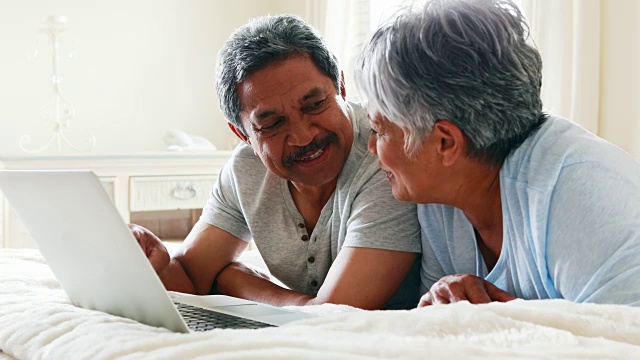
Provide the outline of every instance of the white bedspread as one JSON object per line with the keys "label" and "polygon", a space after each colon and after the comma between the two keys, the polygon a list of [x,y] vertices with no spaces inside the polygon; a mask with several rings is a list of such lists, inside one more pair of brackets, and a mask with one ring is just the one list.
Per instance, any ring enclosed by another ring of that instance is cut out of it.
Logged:
{"label": "white bedspread", "polygon": [[256,330],[218,330],[195,334],[176,334],[160,328],[154,328],[122,318],[73,307],[36,250],[17,250],[1,249],[0,257],[0,359],[111,359],[115,358],[138,359],[185,359],[189,358],[242,359],[342,359],[507,358],[569,358],[573,359],[636,358],[640,356],[640,309],[623,306],[576,304],[565,301],[516,301],[505,304],[472,305],[465,303],[405,311],[361,311],[346,306],[328,305],[309,307],[304,310],[325,315],[319,318],[295,322],[282,327]]}

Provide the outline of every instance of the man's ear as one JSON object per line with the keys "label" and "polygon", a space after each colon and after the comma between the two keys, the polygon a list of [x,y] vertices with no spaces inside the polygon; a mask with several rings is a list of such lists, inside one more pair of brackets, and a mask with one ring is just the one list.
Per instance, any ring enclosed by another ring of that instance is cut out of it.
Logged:
{"label": "man's ear", "polygon": [[234,125],[232,123],[228,122],[228,125],[232,132],[242,141],[249,145],[250,145],[250,142],[248,137],[239,129]]}
{"label": "man's ear", "polygon": [[445,120],[439,120],[434,126],[433,134],[435,135],[438,142],[437,147],[437,151],[441,158],[443,166],[452,166],[460,157],[464,155],[466,144],[466,140],[461,130],[456,125],[449,121]]}
{"label": "man's ear", "polygon": [[345,84],[344,73],[345,72],[341,71],[340,82],[340,93],[343,99],[346,100],[346,89]]}

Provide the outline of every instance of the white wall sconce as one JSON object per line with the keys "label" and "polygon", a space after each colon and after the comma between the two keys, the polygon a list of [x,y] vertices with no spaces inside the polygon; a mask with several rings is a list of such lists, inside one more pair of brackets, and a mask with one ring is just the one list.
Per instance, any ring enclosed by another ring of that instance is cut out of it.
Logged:
{"label": "white wall sconce", "polygon": [[37,147],[31,147],[31,137],[28,135],[24,135],[19,139],[18,144],[21,150],[28,153],[41,153],[55,143],[58,152],[61,152],[64,144],[74,151],[81,152],[92,151],[96,142],[94,134],[89,134],[86,140],[86,145],[82,147],[78,147],[72,144],[65,132],[70,126],[71,119],[75,116],[75,110],[62,94],[61,85],[64,79],[59,70],[60,40],[61,34],[67,29],[66,24],[68,19],[64,16],[48,16],[43,23],[43,27],[38,31],[47,35],[50,41],[52,54],[52,74],[50,79],[53,89],[52,95],[41,106],[40,113],[43,119],[52,125],[52,134],[43,146]]}

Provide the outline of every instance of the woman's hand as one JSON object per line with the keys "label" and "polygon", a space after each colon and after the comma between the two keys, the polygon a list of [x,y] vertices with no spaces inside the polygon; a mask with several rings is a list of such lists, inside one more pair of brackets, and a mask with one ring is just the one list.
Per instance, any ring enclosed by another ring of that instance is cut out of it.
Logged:
{"label": "woman's hand", "polygon": [[514,296],[500,289],[491,283],[477,276],[466,274],[457,274],[443,277],[431,287],[429,291],[423,295],[417,307],[427,306],[437,304],[447,304],[465,300],[471,303],[476,304],[488,303],[494,301],[505,302],[516,299]]}

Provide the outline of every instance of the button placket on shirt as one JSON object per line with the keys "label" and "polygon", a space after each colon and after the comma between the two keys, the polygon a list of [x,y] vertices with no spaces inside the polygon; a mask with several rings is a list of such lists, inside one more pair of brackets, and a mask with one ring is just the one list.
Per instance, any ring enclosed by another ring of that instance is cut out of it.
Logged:
{"label": "button placket on shirt", "polygon": [[313,241],[309,241],[310,238],[306,230],[306,225],[302,222],[298,222],[297,227],[302,231],[298,232],[301,233],[300,240],[307,243],[308,248],[307,249],[307,270],[308,268],[307,277],[307,281],[316,292],[318,285],[315,263],[315,255],[316,251],[315,240],[315,236],[313,236]]}

